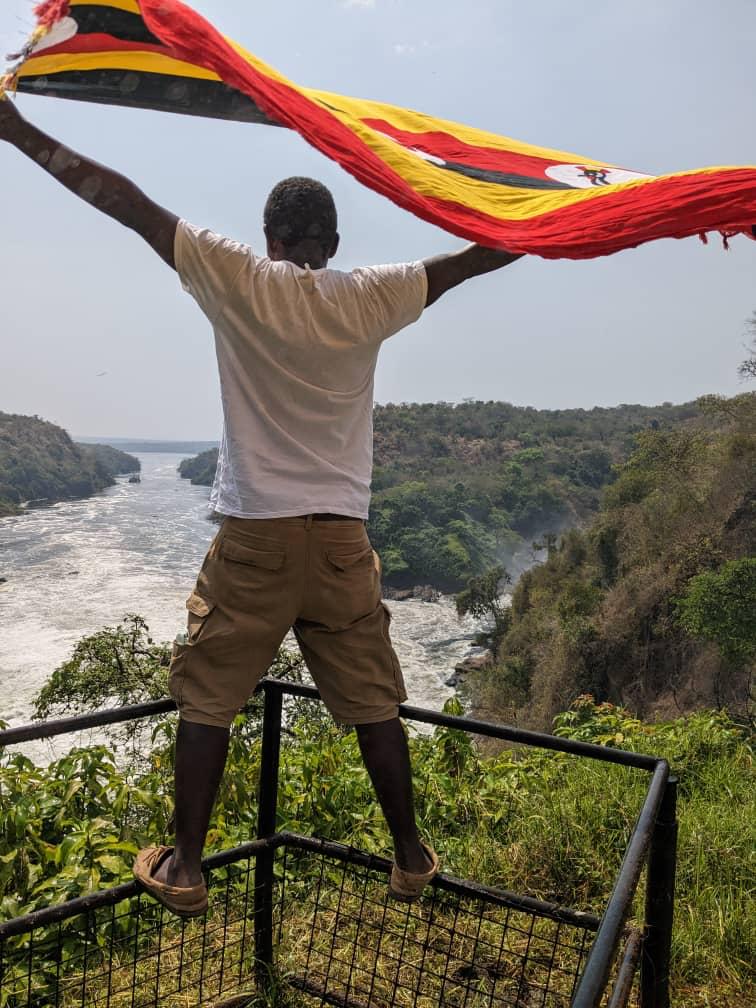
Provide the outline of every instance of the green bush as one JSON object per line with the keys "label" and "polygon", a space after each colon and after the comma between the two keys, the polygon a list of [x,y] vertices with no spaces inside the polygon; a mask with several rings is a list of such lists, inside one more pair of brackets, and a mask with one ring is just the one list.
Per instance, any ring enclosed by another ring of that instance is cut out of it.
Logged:
{"label": "green bush", "polygon": [[679,622],[691,635],[717,644],[726,660],[740,664],[756,658],[756,556],[727,562],[717,571],[707,571],[690,579],[685,593],[678,601]]}

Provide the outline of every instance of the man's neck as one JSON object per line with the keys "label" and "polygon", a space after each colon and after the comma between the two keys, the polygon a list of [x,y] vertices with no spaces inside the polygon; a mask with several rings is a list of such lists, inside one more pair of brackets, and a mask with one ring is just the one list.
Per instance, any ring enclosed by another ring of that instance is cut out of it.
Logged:
{"label": "man's neck", "polygon": [[314,270],[322,269],[326,267],[328,263],[328,256],[324,254],[321,248],[316,242],[310,241],[300,243],[292,248],[285,250],[283,257],[285,261],[289,261],[301,268],[309,267]]}

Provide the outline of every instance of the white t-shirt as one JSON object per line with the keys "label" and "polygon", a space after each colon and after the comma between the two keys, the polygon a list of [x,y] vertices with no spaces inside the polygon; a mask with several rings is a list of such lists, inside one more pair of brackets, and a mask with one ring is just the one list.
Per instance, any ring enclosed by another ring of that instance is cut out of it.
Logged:
{"label": "white t-shirt", "polygon": [[417,319],[424,309],[428,282],[422,262],[354,269],[351,274],[329,269],[313,270],[256,256],[248,246],[180,221],[175,244],[176,267],[184,289],[193,296],[214,327],[225,426],[210,505],[223,514],[246,518],[272,518],[328,512],[365,519],[368,515],[372,466],[372,420],[374,371],[381,342]]}

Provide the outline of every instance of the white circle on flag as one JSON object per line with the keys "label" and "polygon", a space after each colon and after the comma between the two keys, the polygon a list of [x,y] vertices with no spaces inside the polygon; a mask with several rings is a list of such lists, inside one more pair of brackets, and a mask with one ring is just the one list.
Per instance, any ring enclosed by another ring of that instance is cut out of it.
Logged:
{"label": "white circle on flag", "polygon": [[593,165],[566,164],[552,166],[546,169],[546,176],[575,188],[590,188],[625,183],[654,177],[649,175],[620,168]]}
{"label": "white circle on flag", "polygon": [[58,21],[32,49],[33,54],[53,47],[67,41],[75,36],[78,31],[78,24],[72,17],[66,17]]}

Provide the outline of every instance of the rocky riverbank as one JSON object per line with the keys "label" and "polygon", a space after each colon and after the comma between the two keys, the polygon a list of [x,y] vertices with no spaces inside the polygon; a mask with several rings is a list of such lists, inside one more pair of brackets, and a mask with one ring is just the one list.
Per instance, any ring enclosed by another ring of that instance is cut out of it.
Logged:
{"label": "rocky riverbank", "polygon": [[420,585],[409,588],[398,589],[384,584],[382,587],[382,595],[385,600],[392,601],[404,601],[415,600],[432,603],[438,602],[441,597],[441,593],[431,585]]}
{"label": "rocky riverbank", "polygon": [[445,681],[445,685],[455,688],[461,684],[465,676],[472,672],[478,672],[493,667],[495,659],[491,650],[483,648],[473,648],[460,662],[455,665],[452,673]]}

